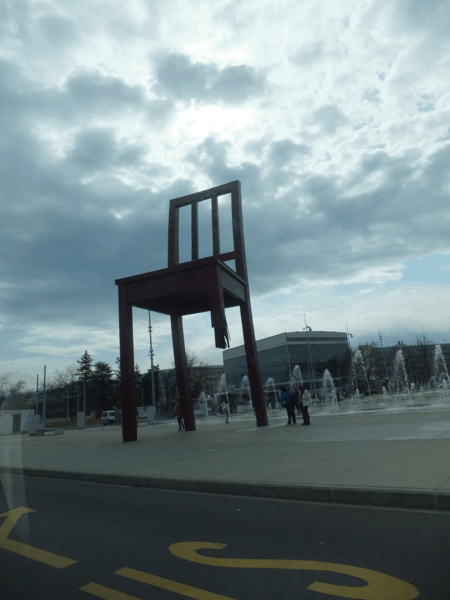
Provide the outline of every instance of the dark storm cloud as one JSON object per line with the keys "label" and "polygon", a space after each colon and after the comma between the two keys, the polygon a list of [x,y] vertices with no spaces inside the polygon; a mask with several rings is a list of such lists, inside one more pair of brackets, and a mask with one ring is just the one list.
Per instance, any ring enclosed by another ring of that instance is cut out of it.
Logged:
{"label": "dark storm cloud", "polygon": [[[97,115],[105,116],[109,111],[121,115],[127,110],[140,111],[145,117],[152,108],[152,102],[147,102],[141,88],[124,85],[120,80],[91,73],[80,74],[69,79],[66,88],[45,90],[25,78],[21,70],[7,61],[0,61],[0,100],[2,107],[0,114],[0,174],[1,180],[0,201],[3,205],[3,219],[0,225],[0,231],[8,235],[21,236],[25,217],[33,218],[33,230],[28,234],[34,237],[49,231],[49,216],[58,215],[62,211],[67,216],[77,215],[86,200],[91,218],[101,213],[108,214],[103,207],[99,208],[99,191],[103,190],[110,209],[127,203],[127,198],[135,197],[127,187],[106,173],[116,168],[141,169],[142,175],[149,176],[164,172],[164,168],[142,162],[143,150],[139,144],[117,139],[112,129],[89,126],[90,120],[95,120]],[[68,148],[66,158],[55,157],[50,146],[35,133],[36,123],[44,130],[57,130],[59,125],[68,126],[83,125],[70,137],[61,138]],[[91,188],[80,184],[80,177],[94,173],[103,172]],[[163,114],[165,108],[160,104],[156,107],[159,114]]]}
{"label": "dark storm cloud", "polygon": [[77,42],[79,38],[74,25],[69,19],[55,15],[47,15],[37,19],[37,27],[43,38],[43,41],[48,43],[52,46],[63,46]]}
{"label": "dark storm cloud", "polygon": [[67,160],[78,167],[85,173],[91,172],[102,169],[110,169],[121,166],[133,166],[137,168],[142,160],[143,150],[135,145],[128,145],[117,141],[112,131],[105,128],[93,128],[84,130],[77,134],[73,143],[72,149],[68,153]]}
{"label": "dark storm cloud", "polygon": [[271,143],[268,155],[268,161],[274,168],[278,168],[289,165],[294,160],[311,153],[310,147],[304,144],[297,144],[289,139],[284,139]]}
{"label": "dark storm cloud", "polygon": [[439,41],[444,41],[448,42],[448,33],[450,30],[450,6],[447,0],[428,0],[425,3],[420,0],[398,0],[392,4],[393,12],[393,17],[390,23],[398,28],[409,30],[415,33],[426,30],[435,43]]}
{"label": "dark storm cloud", "polygon": [[98,117],[105,118],[113,118],[117,115],[121,117],[128,115],[140,116],[153,126],[166,124],[174,109],[172,100],[157,98],[149,99],[143,86],[127,84],[117,77],[106,76],[94,71],[80,70],[75,74],[68,77],[62,88],[45,88],[38,83],[34,83],[27,79],[22,69],[12,62],[0,59],[0,100],[1,104],[0,121],[4,133],[11,131],[23,131],[25,136],[30,136],[29,126],[37,123],[62,126],[75,125],[85,128]]}
{"label": "dark storm cloud", "polygon": [[187,160],[201,168],[205,174],[209,177],[212,186],[238,179],[242,181],[245,179],[249,186],[256,192],[260,192],[259,188],[261,175],[259,167],[251,162],[244,162],[235,167],[228,167],[228,151],[231,147],[230,142],[217,141],[211,136],[207,138],[185,157]]}
{"label": "dark storm cloud", "polygon": [[214,64],[194,63],[185,55],[175,53],[158,57],[156,64],[156,71],[157,81],[155,88],[157,92],[176,99],[185,101],[194,100],[205,103],[222,101],[227,104],[239,104],[256,95],[260,95],[264,88],[264,77],[254,69],[245,65],[230,66],[220,69]]}
{"label": "dark storm cloud", "polygon": [[[76,320],[81,325],[96,325],[116,314],[117,291],[113,279],[164,267],[167,263],[167,206],[170,199],[192,191],[192,183],[178,178],[157,193],[149,189],[138,190],[117,178],[117,169],[123,167],[146,176],[164,174],[164,167],[144,162],[140,145],[117,139],[113,129],[89,126],[90,119],[127,110],[139,110],[145,115],[151,105],[139,87],[128,86],[117,79],[86,72],[71,77],[64,88],[46,90],[26,79],[20,69],[6,61],[0,61],[0,180],[0,202],[2,213],[0,224],[0,269],[2,274],[1,315],[7,315],[9,325],[44,324]],[[45,141],[39,137],[33,125],[47,123],[50,131],[55,123],[67,125],[80,122],[84,126],[76,130],[65,156],[55,156]],[[83,183],[83,177],[96,174],[89,183]],[[165,109],[160,105],[156,107],[162,113]]]}
{"label": "dark storm cloud", "polygon": [[[354,279],[370,268],[388,268],[421,253],[430,254],[435,248],[448,249],[447,223],[434,217],[434,210],[447,210],[448,198],[445,190],[449,177],[450,145],[436,151],[422,169],[420,184],[416,179],[418,154],[412,151],[401,157],[393,157],[382,151],[364,154],[352,173],[344,179],[307,173],[299,177],[291,170],[285,168],[286,160],[278,162],[278,174],[274,165],[269,163],[271,154],[277,146],[272,146],[265,161],[258,165],[249,162],[232,169],[228,164],[228,157],[233,145],[210,138],[202,143],[190,157],[209,177],[212,185],[236,179],[242,182],[243,208],[248,263],[253,293],[260,294],[295,285],[302,280],[344,281]],[[431,201],[434,209],[431,216],[427,207]],[[283,146],[287,150],[289,143]]]}
{"label": "dark storm cloud", "polygon": [[[45,220],[46,231],[36,232],[35,222],[24,215],[20,218],[21,240],[17,236],[2,235],[1,265],[5,287],[2,299],[2,312],[11,316],[16,323],[24,323],[30,319],[36,324],[50,319],[53,324],[60,321],[76,319],[80,325],[95,325],[111,317],[110,312],[116,312],[117,291],[114,279],[165,267],[167,263],[167,206],[170,199],[192,191],[191,184],[185,181],[177,181],[157,195],[146,191],[137,192],[130,188],[122,190],[122,198],[124,207],[141,207],[125,219],[119,220],[112,217],[107,210],[90,215],[90,206],[99,205],[99,199],[81,186],[73,190],[78,202],[73,206],[68,195],[63,203],[41,208],[41,219]],[[164,206],[163,212],[154,209],[159,206]],[[11,269],[4,268],[9,261]],[[7,244],[10,252],[5,252]]]}
{"label": "dark storm cloud", "polygon": [[152,126],[165,124],[174,111],[174,105],[172,99],[160,98],[149,98],[143,85],[129,85],[119,78],[105,75],[94,71],[81,71],[67,78],[63,91],[59,94],[54,94],[52,98],[47,98],[46,108],[54,115],[69,121],[74,120],[79,121],[84,118],[100,114],[103,118],[119,114],[140,114],[151,122]]}
{"label": "dark storm cloud", "polygon": [[[43,149],[31,132],[31,115],[35,109],[35,101],[36,90],[25,82],[20,71],[11,64],[5,61],[0,61],[0,102],[2,109],[0,113],[0,177],[2,184],[0,188],[0,201],[7,213],[19,214],[30,199],[38,194],[40,189],[46,191],[47,174]],[[4,218],[3,227],[7,223]]]}
{"label": "dark storm cloud", "polygon": [[61,98],[61,104],[73,110],[88,112],[100,112],[104,115],[104,111],[111,112],[127,108],[143,108],[146,101],[144,91],[142,87],[129,85],[117,77],[106,76],[96,72],[86,71],[82,71],[68,78],[65,84],[65,96]]}
{"label": "dark storm cloud", "polygon": [[349,119],[344,114],[336,105],[327,105],[320,108],[314,112],[313,119],[314,122],[320,125],[321,129],[324,134],[333,135],[336,133],[337,129],[349,123]]}

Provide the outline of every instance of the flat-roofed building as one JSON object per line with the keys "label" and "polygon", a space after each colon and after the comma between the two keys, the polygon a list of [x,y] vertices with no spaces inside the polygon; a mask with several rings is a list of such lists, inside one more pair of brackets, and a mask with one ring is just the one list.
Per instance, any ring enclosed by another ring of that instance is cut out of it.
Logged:
{"label": "flat-roofed building", "polygon": [[[321,387],[319,380],[322,376],[325,365],[333,359],[342,359],[349,350],[347,334],[341,332],[310,331],[306,332],[286,332],[260,340],[256,342],[263,386],[270,377],[277,387],[290,384],[294,366],[299,365],[303,380],[313,392],[314,386]],[[244,344],[238,347],[229,349],[223,351],[224,369],[228,386],[241,387],[243,376],[248,375]],[[336,379],[336,388],[341,387],[342,380],[348,373],[331,373]]]}

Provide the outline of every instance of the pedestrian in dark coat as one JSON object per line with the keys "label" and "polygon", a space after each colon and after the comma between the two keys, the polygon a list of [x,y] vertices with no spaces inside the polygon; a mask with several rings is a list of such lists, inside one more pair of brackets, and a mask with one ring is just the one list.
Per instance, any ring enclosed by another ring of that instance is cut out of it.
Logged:
{"label": "pedestrian in dark coat", "polygon": [[300,384],[298,387],[298,401],[297,406],[298,414],[301,414],[302,402],[302,396],[305,391],[305,388],[303,384]]}
{"label": "pedestrian in dark coat", "polygon": [[281,397],[280,399],[283,405],[286,409],[288,418],[288,424],[296,424],[295,409],[295,397],[292,393],[291,390],[287,390],[285,386],[281,386]]}
{"label": "pedestrian in dark coat", "polygon": [[175,414],[177,417],[179,427],[179,431],[181,431],[185,429],[185,427],[183,419],[183,414],[181,402],[179,399],[176,404],[175,410]]}

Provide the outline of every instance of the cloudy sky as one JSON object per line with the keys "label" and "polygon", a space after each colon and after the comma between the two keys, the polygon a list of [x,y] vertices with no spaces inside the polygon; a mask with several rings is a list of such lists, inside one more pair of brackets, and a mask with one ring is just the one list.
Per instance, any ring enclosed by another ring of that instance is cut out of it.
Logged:
{"label": "cloudy sky", "polygon": [[[48,374],[75,362],[87,349],[94,361],[114,363],[119,353],[117,291],[115,279],[167,266],[167,228],[169,199],[238,179],[242,183],[244,226],[256,338],[304,329],[303,310],[313,330],[345,331],[346,320],[355,344],[378,339],[378,326],[386,346],[401,339],[410,344],[424,332],[436,343],[450,341],[450,89],[450,3],[446,0],[258,1],[202,0],[57,1],[5,0],[0,5],[0,272],[0,371],[26,375],[31,382],[46,364]],[[186,346],[214,364],[222,361],[206,314],[185,319]],[[153,314],[155,360],[163,368],[172,364],[169,318]],[[148,313],[134,309],[135,357],[142,370],[149,368]],[[238,311],[227,311],[233,346],[242,343]],[[203,256],[208,253],[210,231],[206,209],[201,214]]]}

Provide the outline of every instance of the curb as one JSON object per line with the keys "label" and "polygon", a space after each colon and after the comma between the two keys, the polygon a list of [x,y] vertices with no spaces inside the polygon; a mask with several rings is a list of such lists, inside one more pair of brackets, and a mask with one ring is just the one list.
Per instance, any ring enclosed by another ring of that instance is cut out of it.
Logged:
{"label": "curb", "polygon": [[337,504],[409,509],[450,511],[450,494],[431,491],[405,490],[378,488],[367,489],[338,486],[311,486],[281,485],[266,483],[255,483],[182,479],[99,473],[67,471],[0,466],[0,473],[27,476],[60,479],[85,482],[149,488],[163,490],[217,494],[266,499],[313,502]]}

